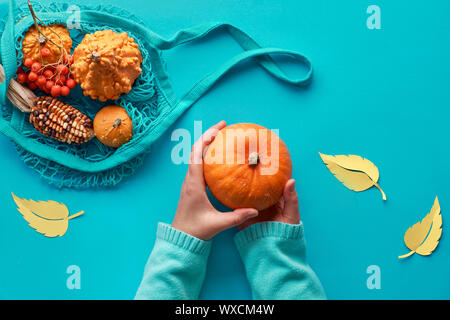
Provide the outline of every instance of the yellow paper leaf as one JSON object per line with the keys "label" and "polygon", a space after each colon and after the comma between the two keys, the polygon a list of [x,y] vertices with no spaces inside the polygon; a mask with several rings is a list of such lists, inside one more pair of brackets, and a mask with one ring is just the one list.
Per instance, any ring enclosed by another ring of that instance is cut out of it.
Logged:
{"label": "yellow paper leaf", "polygon": [[69,212],[66,206],[55,201],[50,200],[48,201],[41,201],[35,202],[37,201],[31,200],[21,199],[21,203],[25,206],[31,211],[35,214],[43,218],[50,220],[58,220],[68,218]]}
{"label": "yellow paper leaf", "polygon": [[68,220],[77,217],[85,212],[82,211],[69,217],[69,212],[67,208],[64,204],[53,201],[41,201],[37,202],[33,200],[20,199],[12,193],[13,198],[18,207],[18,210],[29,224],[33,228],[38,232],[48,237],[62,236],[66,233],[68,226]]}
{"label": "yellow paper leaf", "polygon": [[334,176],[348,188],[354,191],[358,192],[366,190],[374,186],[380,190],[382,194],[383,200],[386,200],[386,196],[382,189],[378,186],[379,173],[378,168],[369,160],[356,155],[339,155],[335,156],[319,153],[323,161],[327,166],[328,169],[332,172]]}
{"label": "yellow paper leaf", "polygon": [[442,217],[440,213],[441,211],[437,196],[432,208],[422,221],[415,224],[406,231],[404,238],[405,244],[411,251],[407,254],[398,257],[400,258],[405,258],[415,253],[422,255],[430,255],[436,248],[442,234]]}

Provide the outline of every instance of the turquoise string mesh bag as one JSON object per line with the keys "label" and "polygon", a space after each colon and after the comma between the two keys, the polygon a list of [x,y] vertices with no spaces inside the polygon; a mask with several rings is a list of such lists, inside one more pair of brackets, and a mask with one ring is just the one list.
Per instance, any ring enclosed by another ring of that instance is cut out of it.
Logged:
{"label": "turquoise string mesh bag", "polygon": [[[0,86],[0,104],[2,112],[0,119],[0,131],[15,143],[19,155],[27,166],[35,170],[48,182],[58,187],[84,188],[114,186],[125,177],[132,175],[143,162],[143,158],[155,140],[159,138],[176,120],[187,109],[209,90],[223,75],[241,61],[252,58],[271,75],[286,83],[301,86],[308,84],[312,76],[312,67],[310,61],[304,56],[296,52],[274,48],[262,48],[250,37],[239,29],[229,24],[213,23],[180,31],[167,41],[150,30],[139,18],[121,9],[100,5],[93,6],[77,5],[80,10],[79,28],[70,31],[74,48],[80,43],[85,34],[105,29],[111,29],[117,32],[125,32],[136,41],[143,56],[142,73],[135,82],[131,91],[114,101],[101,102],[84,96],[79,88],[72,91],[71,95],[59,99],[78,109],[93,119],[97,111],[106,105],[117,104],[125,108],[132,119],[133,125],[133,139],[116,150],[102,144],[95,138],[81,145],[68,145],[42,135],[29,123],[27,114],[14,107],[6,97],[7,90],[10,79],[14,78],[16,71],[22,60],[21,45],[24,34],[33,23],[26,1],[18,6],[14,0],[10,0],[8,16],[0,22],[0,59],[5,71],[6,79]],[[172,90],[161,53],[176,46],[205,36],[216,29],[222,29],[229,33],[244,50],[198,82],[185,94],[179,98]],[[55,3],[46,6],[34,3],[33,8],[39,18],[46,24],[65,23],[73,18],[73,11],[68,9],[71,4]],[[281,54],[290,56],[309,69],[302,78],[290,78],[282,71],[270,56],[272,54]]]}

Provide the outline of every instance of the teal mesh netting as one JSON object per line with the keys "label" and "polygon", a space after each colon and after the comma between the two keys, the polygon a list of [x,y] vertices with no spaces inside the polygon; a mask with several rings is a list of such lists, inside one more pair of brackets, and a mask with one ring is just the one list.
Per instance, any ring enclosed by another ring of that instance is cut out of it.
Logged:
{"label": "teal mesh netting", "polygon": [[[146,131],[157,117],[164,104],[162,96],[158,94],[158,89],[155,85],[148,53],[148,45],[132,32],[118,28],[117,26],[85,23],[81,22],[80,29],[74,29],[70,31],[74,48],[80,43],[85,34],[105,29],[111,29],[117,32],[127,32],[138,44],[143,57],[142,74],[136,81],[131,91],[127,94],[122,95],[118,100],[103,103],[84,96],[79,87],[72,91],[70,96],[58,98],[75,107],[93,119],[97,111],[105,105],[116,104],[125,107],[133,122],[133,139],[139,139],[140,135],[145,135]],[[75,170],[39,156],[28,151],[16,144],[17,151],[26,165],[35,170],[48,182],[58,187],[68,187],[83,188],[103,186],[114,186],[124,178],[133,174],[136,169],[142,164],[145,152],[124,163],[105,171],[89,173]],[[62,143],[44,136],[37,131],[24,117],[22,125],[22,134],[41,143],[90,161],[100,161],[112,155],[117,150],[101,144],[97,139],[93,139],[87,143],[79,145]],[[125,10],[106,5],[99,5],[87,7],[83,5],[77,5],[81,10],[87,9],[109,13],[130,19],[140,24],[145,25],[143,21]],[[41,12],[65,12],[69,4],[54,3],[47,5],[32,3],[38,18]],[[15,20],[19,21],[30,14],[26,3],[17,6]],[[18,61],[22,61],[21,45],[24,34],[16,34],[16,48],[18,55]],[[2,105],[2,116],[9,121],[12,115],[12,109]],[[6,18],[0,22],[0,38],[3,31]],[[45,23],[53,23],[48,19],[43,19]],[[44,95],[45,93],[37,91],[36,95]]]}

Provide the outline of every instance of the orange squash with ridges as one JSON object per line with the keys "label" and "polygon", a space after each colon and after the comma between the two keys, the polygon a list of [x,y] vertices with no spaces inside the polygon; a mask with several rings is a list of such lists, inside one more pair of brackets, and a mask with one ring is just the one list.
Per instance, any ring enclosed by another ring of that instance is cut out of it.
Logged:
{"label": "orange squash with ridges", "polygon": [[82,41],[75,49],[73,55],[74,62],[72,66],[75,81],[79,84],[83,90],[83,94],[102,101],[118,99],[121,94],[125,93],[129,93],[135,80],[142,72],[141,65],[143,58],[136,42],[126,32],[118,33],[111,30],[101,30],[91,34],[87,34]]}

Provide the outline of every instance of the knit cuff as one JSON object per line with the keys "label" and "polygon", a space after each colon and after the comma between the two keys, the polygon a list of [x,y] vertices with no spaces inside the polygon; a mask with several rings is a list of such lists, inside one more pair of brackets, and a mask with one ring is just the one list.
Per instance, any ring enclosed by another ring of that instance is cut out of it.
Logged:
{"label": "knit cuff", "polygon": [[302,221],[298,225],[293,225],[280,222],[265,222],[261,223],[254,224],[239,232],[235,235],[234,239],[235,243],[238,248],[243,246],[253,241],[264,238],[270,238],[285,239],[287,240],[292,239],[294,240],[303,238],[304,234],[304,230]]}
{"label": "knit cuff", "polygon": [[159,223],[158,226],[156,237],[158,240],[162,240],[170,243],[178,247],[186,250],[196,254],[204,255],[208,255],[210,251],[211,245],[211,241],[205,241],[173,228],[169,225],[164,223]]}

